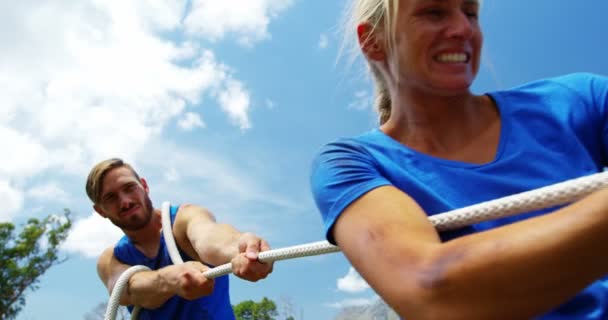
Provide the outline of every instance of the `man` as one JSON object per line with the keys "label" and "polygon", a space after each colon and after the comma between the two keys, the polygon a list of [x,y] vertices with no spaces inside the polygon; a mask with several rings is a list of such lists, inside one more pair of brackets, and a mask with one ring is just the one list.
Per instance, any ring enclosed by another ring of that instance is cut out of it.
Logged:
{"label": "man", "polygon": [[273,264],[257,262],[258,252],[269,250],[269,245],[262,239],[251,233],[241,233],[230,225],[216,223],[212,214],[203,208],[193,205],[183,205],[171,208],[171,216],[173,235],[185,264],[172,265],[161,231],[161,214],[159,209],[154,209],[149,194],[149,187],[145,179],[140,177],[132,167],[120,159],[107,159],[92,168],[87,179],[86,190],[96,212],[123,230],[125,236],[113,247],[106,249],[99,258],[97,266],[99,277],[110,292],[121,274],[132,265],[146,265],[153,270],[134,274],[129,280],[120,300],[121,305],[138,305],[144,308],[140,314],[140,319],[234,319],[229,297],[228,275],[213,280],[205,278],[202,273],[211,267],[231,262],[234,275],[253,282],[262,279],[272,272]]}

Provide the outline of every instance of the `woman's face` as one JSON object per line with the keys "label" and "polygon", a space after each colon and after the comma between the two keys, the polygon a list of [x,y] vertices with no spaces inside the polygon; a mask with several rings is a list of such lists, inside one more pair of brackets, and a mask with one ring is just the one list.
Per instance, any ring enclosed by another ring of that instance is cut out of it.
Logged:
{"label": "woman's face", "polygon": [[395,53],[397,58],[389,56],[389,66],[392,77],[399,79],[399,84],[432,91],[437,94],[446,95],[460,93],[468,90],[478,72],[483,39],[478,20],[479,4],[478,0],[401,0],[395,27]]}

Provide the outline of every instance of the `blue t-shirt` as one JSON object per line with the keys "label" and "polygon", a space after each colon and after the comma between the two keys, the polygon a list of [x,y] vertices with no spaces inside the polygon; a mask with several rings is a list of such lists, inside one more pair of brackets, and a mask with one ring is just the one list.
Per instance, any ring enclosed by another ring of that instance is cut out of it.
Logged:
{"label": "blue t-shirt", "polygon": [[[420,205],[428,215],[432,215],[579,177],[599,172],[607,165],[608,130],[606,118],[608,114],[608,78],[581,73],[533,82],[513,89],[487,94],[496,102],[501,118],[501,128],[499,145],[494,161],[481,165],[441,159],[418,152],[398,142],[377,129],[353,138],[340,139],[323,147],[313,163],[311,186],[315,200],[324,222],[327,239],[333,244],[332,227],[345,208],[354,201],[374,188],[389,185],[404,191]],[[608,281],[598,280],[569,302],[540,319],[608,319]],[[550,208],[517,216],[482,223],[439,234],[444,241],[478,231],[486,230],[554,210]]]}
{"label": "blue t-shirt", "polygon": [[[189,301],[178,296],[174,296],[168,300],[159,308],[152,310],[142,308],[138,319],[143,320],[164,320],[169,319],[190,320],[194,319],[199,320],[235,320],[230,301],[229,292],[229,284],[228,275],[215,278],[214,290],[211,295],[202,297],[198,299]],[[148,258],[140,251],[133,244],[128,237],[123,236],[116,245],[114,249],[114,256],[123,263],[130,265],[144,265],[154,270],[173,264],[171,260],[163,237],[161,237],[159,250],[157,256],[153,258]],[[175,222],[178,206],[171,206],[170,214],[171,218],[171,225]],[[183,261],[191,261],[194,260],[181,250],[179,250]],[[128,311],[132,311],[132,306],[130,306]]]}

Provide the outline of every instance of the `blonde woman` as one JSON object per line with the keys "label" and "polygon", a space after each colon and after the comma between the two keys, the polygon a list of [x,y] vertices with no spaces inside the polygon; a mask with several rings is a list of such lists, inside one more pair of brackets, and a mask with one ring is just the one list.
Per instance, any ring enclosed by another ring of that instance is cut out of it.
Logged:
{"label": "blonde woman", "polygon": [[315,158],[311,178],[312,191],[325,223],[327,240],[339,245],[351,263],[380,296],[405,319],[608,319],[608,283],[602,279],[608,271],[608,190],[601,190],[569,206],[479,224],[439,235],[427,218],[431,215],[601,171],[608,163],[608,78],[589,74],[575,74],[540,80],[507,90],[475,95],[469,89],[479,69],[483,38],[478,19],[480,2],[476,0],[355,0],[349,32],[356,33],[360,48],[374,76],[380,120],[380,127],[353,138],[337,140],[325,146]]}

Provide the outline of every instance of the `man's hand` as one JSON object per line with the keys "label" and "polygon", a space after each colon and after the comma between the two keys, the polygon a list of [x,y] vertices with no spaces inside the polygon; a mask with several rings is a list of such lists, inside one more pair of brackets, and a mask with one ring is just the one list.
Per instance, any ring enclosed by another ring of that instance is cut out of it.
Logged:
{"label": "man's hand", "polygon": [[268,274],[272,272],[273,268],[273,262],[263,263],[258,261],[258,253],[264,251],[270,250],[270,247],[266,241],[251,233],[244,233],[239,237],[238,246],[239,254],[232,259],[232,268],[234,275],[246,280],[252,281],[254,282],[266,278]]}
{"label": "man's hand", "polygon": [[161,269],[164,276],[168,283],[175,293],[177,295],[188,300],[193,300],[204,296],[209,295],[213,292],[214,284],[214,280],[203,277],[203,272],[208,270],[209,268],[200,262],[194,261],[190,261],[182,264],[176,265]]}

